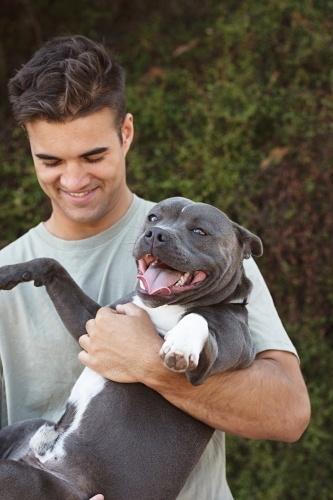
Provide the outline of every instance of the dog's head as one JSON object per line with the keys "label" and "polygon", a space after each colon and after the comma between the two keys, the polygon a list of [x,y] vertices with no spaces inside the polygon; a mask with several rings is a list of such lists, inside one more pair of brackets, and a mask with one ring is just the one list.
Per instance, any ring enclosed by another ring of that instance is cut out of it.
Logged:
{"label": "dog's head", "polygon": [[167,304],[194,304],[200,297],[200,304],[212,304],[224,300],[234,292],[243,275],[242,261],[253,254],[258,256],[262,255],[262,244],[260,239],[244,228],[229,220],[225,214],[213,206],[202,203],[196,203],[184,198],[177,197],[165,200],[154,206],[150,211],[134,245],[133,254],[138,264],[138,277],[140,284],[137,293],[148,307],[155,307]]}

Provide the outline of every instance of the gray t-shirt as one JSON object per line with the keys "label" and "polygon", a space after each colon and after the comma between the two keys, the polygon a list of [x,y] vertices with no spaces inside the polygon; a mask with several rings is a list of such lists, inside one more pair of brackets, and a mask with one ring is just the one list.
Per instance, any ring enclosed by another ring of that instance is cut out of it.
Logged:
{"label": "gray t-shirt", "polygon": [[[1,426],[30,418],[41,417],[55,421],[61,416],[71,389],[84,367],[76,358],[80,348],[67,332],[57,314],[44,288],[37,288],[31,283],[24,283],[10,291],[2,291],[0,296]],[[59,261],[88,295],[102,305],[107,305],[130,292],[136,287],[136,266],[131,253],[134,242],[146,214],[153,204],[134,196],[132,204],[122,219],[105,231],[93,237],[75,241],[63,240],[51,235],[42,223],[5,248],[0,253],[0,266],[27,261],[37,257],[51,257]],[[254,262],[252,258],[244,263],[247,275],[255,284],[248,309],[250,328],[258,352],[269,349],[287,350],[296,353],[279,319],[266,286]],[[217,430],[177,500],[227,500],[232,499],[225,477],[225,456],[224,433]]]}

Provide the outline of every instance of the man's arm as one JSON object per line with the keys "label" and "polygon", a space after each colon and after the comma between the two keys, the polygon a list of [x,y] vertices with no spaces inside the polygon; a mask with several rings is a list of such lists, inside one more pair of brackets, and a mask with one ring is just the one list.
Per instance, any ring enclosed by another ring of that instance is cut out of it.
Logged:
{"label": "man's arm", "polygon": [[117,306],[118,315],[107,308],[101,308],[98,312],[96,318],[87,322],[87,335],[81,336],[79,343],[84,350],[79,355],[79,360],[105,377],[121,383],[140,382],[154,389],[173,404],[198,419],[217,429],[244,437],[255,439],[270,439],[291,442],[299,439],[308,424],[310,415],[310,406],[307,392],[295,354],[282,351],[265,351],[259,354],[253,364],[246,369],[229,372],[212,376],[202,386],[194,387],[187,380],[184,374],[175,373],[165,368],[158,354],[163,341],[158,335],[147,313],[133,304]]}

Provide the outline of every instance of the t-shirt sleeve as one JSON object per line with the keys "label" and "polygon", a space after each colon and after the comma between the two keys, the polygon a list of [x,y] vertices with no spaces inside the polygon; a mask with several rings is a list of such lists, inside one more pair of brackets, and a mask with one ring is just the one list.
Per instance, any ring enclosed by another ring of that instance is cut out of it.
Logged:
{"label": "t-shirt sleeve", "polygon": [[294,353],[298,357],[297,352],[286,332],[279,317],[272,299],[266,284],[254,260],[251,258],[244,261],[245,272],[247,276],[253,283],[253,289],[249,298],[248,310],[249,316],[249,326],[255,347],[257,353],[267,350],[282,350]]}

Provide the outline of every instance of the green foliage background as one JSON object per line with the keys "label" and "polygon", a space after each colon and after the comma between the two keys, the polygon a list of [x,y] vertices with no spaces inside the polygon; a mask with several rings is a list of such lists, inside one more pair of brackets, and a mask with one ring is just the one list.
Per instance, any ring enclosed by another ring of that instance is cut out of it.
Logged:
{"label": "green foliage background", "polygon": [[284,323],[299,352],[312,403],[313,413],[311,424],[299,442],[294,444],[250,441],[229,436],[227,440],[228,478],[236,500],[300,500],[333,499],[333,420],[332,355],[333,291],[332,262],[333,122],[333,0],[284,0],[265,2],[254,0],[170,0],[166,2],[147,0],[81,0],[79,9],[75,1],[29,0],[3,0],[0,9],[0,117],[3,125],[0,132],[0,247],[5,245],[48,216],[49,205],[36,182],[27,142],[22,131],[13,124],[6,95],[6,81],[46,39],[54,35],[80,33],[108,44],[119,57],[127,72],[128,109],[135,116],[136,138],[128,159],[128,178],[131,188],[139,195],[157,201],[169,196],[180,195],[213,204],[262,237],[266,253],[258,263],[268,283]]}

